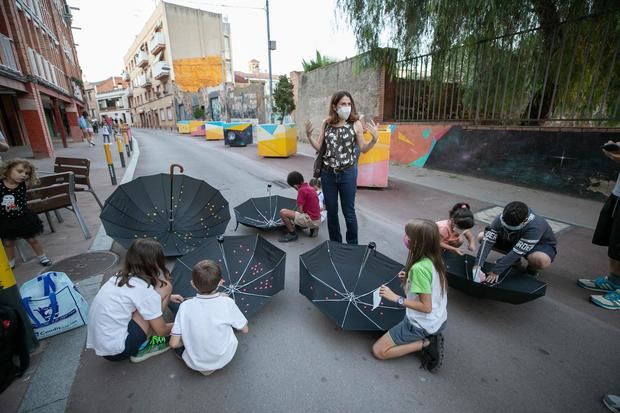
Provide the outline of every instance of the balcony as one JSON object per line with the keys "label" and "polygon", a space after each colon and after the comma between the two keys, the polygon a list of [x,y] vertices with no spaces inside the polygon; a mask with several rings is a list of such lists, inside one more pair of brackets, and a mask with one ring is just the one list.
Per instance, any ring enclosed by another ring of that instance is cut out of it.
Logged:
{"label": "balcony", "polygon": [[134,91],[132,86],[129,86],[127,90],[127,96],[132,96],[134,95]]}
{"label": "balcony", "polygon": [[9,38],[0,33],[0,66],[3,66],[12,70],[18,72],[20,71],[18,67],[13,47],[13,41]]}
{"label": "balcony", "polygon": [[121,75],[122,75],[123,80],[128,81],[130,80],[130,76],[128,72],[124,70]]}
{"label": "balcony", "polygon": [[148,43],[149,52],[153,54],[157,54],[157,53],[165,48],[165,38],[163,33],[161,32],[155,32],[151,38]]}
{"label": "balcony", "polygon": [[138,76],[136,80],[137,80],[137,86],[146,88],[150,88],[152,85],[152,83],[150,78],[143,74],[143,75]]}
{"label": "balcony", "polygon": [[136,61],[136,65],[143,67],[147,65],[148,65],[148,56],[146,52],[142,50],[140,51],[139,51],[135,59]]}
{"label": "balcony", "polygon": [[170,74],[170,67],[167,62],[163,61],[157,61],[153,66],[153,72],[154,78],[159,80],[168,78]]}

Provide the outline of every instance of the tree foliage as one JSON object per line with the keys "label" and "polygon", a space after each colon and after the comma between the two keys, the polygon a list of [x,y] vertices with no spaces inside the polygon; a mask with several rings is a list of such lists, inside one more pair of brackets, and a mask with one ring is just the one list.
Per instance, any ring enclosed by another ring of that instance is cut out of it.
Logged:
{"label": "tree foliage", "polygon": [[280,117],[280,123],[282,123],[285,116],[289,114],[295,109],[293,89],[293,86],[286,75],[281,75],[275,88],[273,97],[274,101],[274,113]]}
{"label": "tree foliage", "polygon": [[[570,107],[571,117],[591,116],[605,112],[601,117],[618,117],[620,97],[620,55],[618,47],[620,36],[620,1],[614,0],[337,0],[338,8],[353,29],[359,50],[366,52],[371,62],[383,63],[385,51],[379,47],[387,46],[398,49],[398,61],[426,54],[432,55],[432,61],[425,61],[424,76],[414,71],[409,73],[426,82],[437,84],[438,91],[448,81],[462,89],[463,106],[470,99],[474,106],[490,94],[495,106],[512,106],[512,93],[504,93],[515,79],[516,93],[523,92],[526,96],[516,102],[514,110],[521,119],[539,117],[543,119],[552,117],[555,108],[564,109]],[[518,64],[522,73],[515,73]],[[436,98],[427,94],[426,100]],[[587,19],[587,15],[601,17]]]}
{"label": "tree foliage", "polygon": [[203,107],[199,106],[197,107],[195,107],[193,111],[193,115],[194,119],[196,119],[200,120],[204,119],[205,113],[205,111]]}
{"label": "tree foliage", "polygon": [[302,66],[304,71],[307,72],[336,62],[336,60],[330,57],[323,55],[317,50],[314,58],[307,61],[304,59],[302,59]]}

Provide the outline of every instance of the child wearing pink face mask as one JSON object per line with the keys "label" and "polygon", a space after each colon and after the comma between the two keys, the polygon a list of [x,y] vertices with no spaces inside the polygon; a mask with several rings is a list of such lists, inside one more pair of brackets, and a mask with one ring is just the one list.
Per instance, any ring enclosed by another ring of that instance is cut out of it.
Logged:
{"label": "child wearing pink face mask", "polygon": [[448,250],[456,253],[460,255],[465,255],[460,249],[464,238],[467,242],[469,251],[475,251],[477,247],[475,239],[471,233],[470,229],[474,226],[474,217],[469,205],[463,201],[454,205],[449,214],[449,219],[436,222],[438,227],[441,239],[440,245],[444,250]]}

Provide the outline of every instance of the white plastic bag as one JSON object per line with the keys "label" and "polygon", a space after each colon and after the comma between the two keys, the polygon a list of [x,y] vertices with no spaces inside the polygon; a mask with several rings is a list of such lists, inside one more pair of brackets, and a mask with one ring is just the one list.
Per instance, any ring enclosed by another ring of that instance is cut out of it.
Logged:
{"label": "white plastic bag", "polygon": [[20,288],[23,306],[30,319],[38,339],[42,339],[85,325],[88,314],[88,304],[67,275],[62,272],[47,272],[23,284]]}

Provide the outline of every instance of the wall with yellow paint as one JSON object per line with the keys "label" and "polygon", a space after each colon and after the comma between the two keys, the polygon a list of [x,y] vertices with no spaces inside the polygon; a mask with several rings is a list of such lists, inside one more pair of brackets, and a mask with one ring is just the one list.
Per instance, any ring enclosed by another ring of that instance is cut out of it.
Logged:
{"label": "wall with yellow paint", "polygon": [[223,79],[223,66],[222,59],[218,56],[210,56],[206,57],[202,57],[179,59],[173,60],[173,65],[176,83],[180,90],[187,92],[196,92],[203,87],[216,86],[222,83]]}

